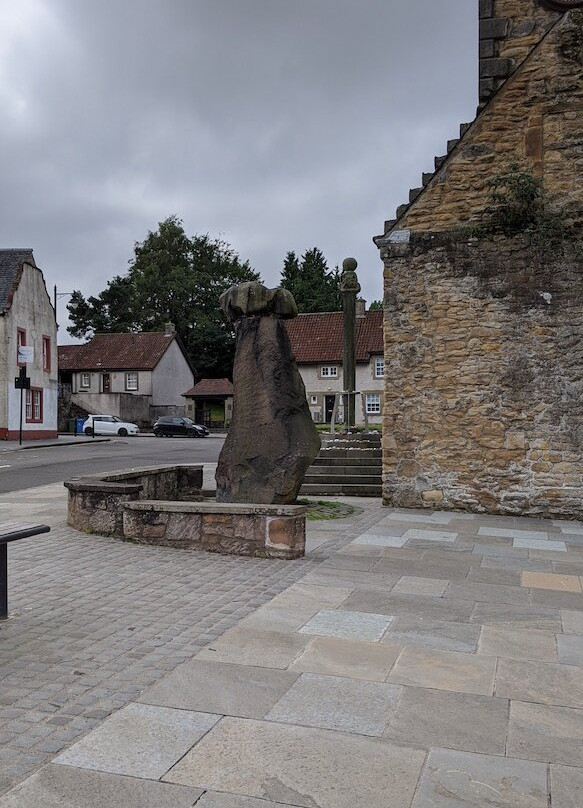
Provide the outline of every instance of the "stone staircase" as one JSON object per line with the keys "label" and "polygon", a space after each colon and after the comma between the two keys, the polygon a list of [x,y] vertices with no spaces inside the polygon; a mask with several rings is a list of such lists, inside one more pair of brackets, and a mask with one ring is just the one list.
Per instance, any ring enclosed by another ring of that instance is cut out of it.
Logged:
{"label": "stone staircase", "polygon": [[349,434],[323,434],[320,454],[306,472],[300,495],[320,496],[333,495],[382,497],[382,454],[380,433],[370,433]]}

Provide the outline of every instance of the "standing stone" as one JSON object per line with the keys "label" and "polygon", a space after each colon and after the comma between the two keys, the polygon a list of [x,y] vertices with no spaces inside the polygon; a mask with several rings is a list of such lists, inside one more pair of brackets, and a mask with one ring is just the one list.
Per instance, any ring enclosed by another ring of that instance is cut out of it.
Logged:
{"label": "standing stone", "polygon": [[312,419],[306,399],[305,388],[292,353],[288,335],[283,320],[297,316],[297,308],[292,294],[284,289],[268,289],[258,282],[248,282],[231,288],[220,297],[221,307],[236,326],[236,348],[233,377],[234,387],[234,409],[230,430],[220,455],[216,474],[217,501],[265,504],[290,504],[295,502],[306,471],[320,450],[320,439]]}

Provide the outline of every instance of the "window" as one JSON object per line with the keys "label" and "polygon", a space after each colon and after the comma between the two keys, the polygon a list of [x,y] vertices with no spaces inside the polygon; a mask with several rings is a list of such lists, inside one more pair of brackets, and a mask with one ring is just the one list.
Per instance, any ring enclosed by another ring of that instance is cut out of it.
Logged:
{"label": "window", "polygon": [[317,405],[318,403],[318,396],[316,395],[311,395],[310,400],[311,405]]}
{"label": "window", "polygon": [[19,361],[19,357],[18,352],[21,347],[26,345],[26,330],[21,328],[17,328],[17,359],[18,365],[25,365],[26,363]]}
{"label": "window", "polygon": [[43,367],[43,371],[50,372],[51,368],[51,342],[50,337],[43,335],[42,340],[42,351]]}
{"label": "window", "polygon": [[365,398],[366,414],[380,414],[381,410],[380,401],[380,394],[376,393],[371,394],[367,394]]}
{"label": "window", "polygon": [[128,391],[138,391],[138,372],[127,372],[125,375],[125,389]]}
{"label": "window", "polygon": [[337,366],[322,366],[321,369],[321,378],[337,378],[338,374],[338,370]]}
{"label": "window", "polygon": [[40,423],[43,419],[43,393],[42,389],[31,388],[26,391],[26,421],[29,423]]}
{"label": "window", "polygon": [[80,388],[84,388],[86,389],[90,388],[90,382],[91,380],[90,373],[86,372],[82,372],[84,373],[81,373],[79,378],[80,384]]}
{"label": "window", "polygon": [[375,378],[384,378],[384,359],[377,358],[375,359],[374,372]]}

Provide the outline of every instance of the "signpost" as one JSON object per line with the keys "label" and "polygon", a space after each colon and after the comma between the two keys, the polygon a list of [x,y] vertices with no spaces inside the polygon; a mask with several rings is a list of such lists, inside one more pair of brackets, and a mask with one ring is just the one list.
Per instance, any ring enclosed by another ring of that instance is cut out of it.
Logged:
{"label": "signpost", "polygon": [[[19,445],[23,444],[22,443],[23,408],[23,400],[24,390],[30,389],[31,383],[31,379],[26,374],[26,365],[22,365],[20,368],[19,376],[15,378],[15,389],[20,389],[20,409],[19,432]],[[19,350],[19,356],[20,354],[20,349]]]}

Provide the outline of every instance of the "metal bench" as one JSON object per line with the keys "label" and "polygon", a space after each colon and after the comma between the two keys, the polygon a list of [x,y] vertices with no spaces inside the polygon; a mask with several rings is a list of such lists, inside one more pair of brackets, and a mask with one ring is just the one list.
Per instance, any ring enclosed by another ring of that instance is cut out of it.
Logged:
{"label": "metal bench", "polygon": [[4,620],[8,618],[8,592],[7,569],[7,546],[9,542],[49,532],[51,527],[42,524],[34,525],[18,525],[14,523],[0,523],[0,620]]}

